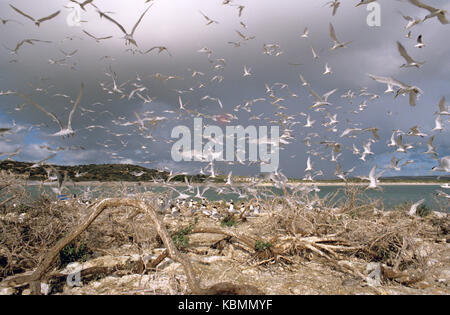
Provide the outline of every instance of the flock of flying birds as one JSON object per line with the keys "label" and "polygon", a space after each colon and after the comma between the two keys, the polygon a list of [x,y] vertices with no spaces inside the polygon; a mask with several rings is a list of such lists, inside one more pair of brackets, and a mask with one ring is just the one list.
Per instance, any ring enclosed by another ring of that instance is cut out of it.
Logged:
{"label": "flock of flying birds", "polygon": [[[217,106],[217,110],[212,113],[196,110],[185,101],[189,94],[198,93],[211,84],[219,84],[225,79],[221,73],[227,66],[227,59],[212,57],[216,54],[206,46],[197,51],[205,55],[216,73],[208,80],[205,72],[189,69],[189,80],[195,80],[195,85],[182,89],[171,89],[178,97],[177,109],[169,109],[156,113],[157,108],[140,113],[135,109],[133,119],[117,115],[109,110],[105,100],[87,106],[83,99],[84,87],[82,82],[77,98],[71,101],[69,95],[54,92],[53,97],[67,100],[71,105],[67,121],[48,110],[31,96],[19,91],[0,91],[0,96],[11,96],[25,103],[15,108],[17,112],[29,105],[49,116],[60,128],[50,136],[70,138],[86,130],[92,132],[101,129],[111,137],[96,143],[115,160],[123,159],[120,153],[126,149],[130,138],[140,134],[142,138],[141,152],[150,154],[153,142],[174,143],[169,139],[158,139],[153,133],[160,124],[173,120],[189,117],[199,117],[226,125],[237,119],[238,112],[248,112],[250,121],[266,121],[280,126],[282,131],[280,142],[283,147],[295,142],[294,127],[298,125],[308,131],[318,122],[312,115],[321,115],[323,129],[329,133],[325,136],[310,131],[302,140],[307,150],[308,156],[304,180],[311,181],[324,175],[323,171],[314,169],[313,159],[328,159],[336,165],[335,176],[345,181],[355,169],[343,170],[339,158],[347,148],[362,161],[374,155],[371,146],[380,140],[378,127],[364,127],[347,119],[347,128],[339,132],[338,107],[334,107],[330,99],[339,89],[334,89],[322,95],[318,94],[303,75],[299,75],[300,88],[307,89],[314,100],[308,111],[295,114],[287,114],[283,102],[288,98],[300,98],[287,83],[265,84],[265,94],[251,100],[246,100],[233,107],[233,112],[223,114],[224,107],[220,98],[208,95],[201,96],[199,102]],[[114,96],[123,101],[138,102],[152,107],[154,100],[145,79],[160,81],[165,89],[172,81],[181,82],[186,78],[182,75],[168,75],[160,73],[145,76],[137,74],[135,78],[121,83],[112,65],[115,59],[111,56],[103,56],[99,60],[111,62],[105,73],[106,81],[98,83],[108,102],[112,102]],[[435,113],[435,125],[430,134],[423,133],[417,124],[406,131],[394,130],[387,146],[392,147],[395,153],[407,153],[410,149],[418,150],[417,144],[407,143],[406,139],[426,138],[427,151],[423,153],[436,161],[436,165],[431,171],[450,173],[450,156],[440,156],[433,142],[437,135],[442,135],[450,114],[443,95]],[[149,13],[154,1],[146,0],[145,4],[152,2],[139,16],[130,32],[113,17],[114,12],[101,10],[92,0],[81,2],[69,0],[84,11],[91,10],[123,33],[127,53],[145,55],[154,52],[172,57],[168,46],[156,46],[143,50],[135,38],[141,23]],[[386,87],[384,94],[392,94],[395,98],[408,95],[410,106],[416,106],[423,91],[415,85],[404,83],[392,77],[368,74],[370,78]],[[412,28],[435,18],[444,26],[449,23],[446,11],[425,4],[417,0],[408,0],[409,4],[430,12],[424,18],[415,18],[400,14],[408,22],[404,29],[406,38],[412,39]],[[15,18],[0,19],[3,25],[10,23],[22,25],[32,22],[37,27],[44,23],[51,23],[61,12],[57,11],[41,18],[33,17],[31,13],[10,4],[10,15]],[[369,181],[368,189],[379,189],[379,177],[389,169],[397,171],[416,161],[398,158],[394,155],[391,160],[391,165],[378,172],[376,164],[367,175],[359,178]],[[76,147],[55,148],[41,146],[51,152],[50,156],[36,163],[31,167],[46,166],[49,177],[58,179],[58,192],[62,189],[68,176],[62,176],[48,161],[55,157],[59,150],[84,150],[82,146]],[[236,3],[232,0],[224,0],[222,4],[236,8],[242,30],[235,30],[239,40],[227,42],[233,47],[238,48],[257,37],[247,35],[247,24],[241,19],[245,14],[245,6]],[[382,97],[362,87],[358,92],[349,90],[340,97],[352,104],[357,96],[365,99],[352,113],[357,114],[365,110],[370,102]],[[120,132],[103,124],[95,124],[78,129],[71,125],[75,115],[79,115],[86,121],[95,121],[94,116],[110,115],[112,124],[116,128],[128,128],[126,132]],[[333,24],[329,22],[330,52],[353,46],[353,41],[341,41],[345,36],[337,32]],[[426,62],[415,60],[402,43],[397,41],[398,54],[405,60],[401,68],[421,68]],[[69,52],[59,49],[62,58],[49,59],[49,64],[69,67],[75,71],[77,63],[69,63],[79,50]],[[4,46],[15,58],[25,45],[48,44],[53,42],[31,38],[18,41],[15,47]],[[0,138],[25,130],[50,128],[45,122],[27,129],[14,122],[13,127],[0,128]],[[179,194],[178,200],[193,197],[194,187],[189,181],[187,191],[177,191],[169,182],[176,174],[166,168],[172,174],[163,184]],[[258,102],[270,103],[274,108],[275,118],[268,117],[266,113],[256,114],[254,108]],[[234,189],[230,171],[224,188],[207,187],[223,193],[228,189],[242,198],[248,194]],[[113,36],[98,35],[93,31],[82,28],[82,33],[90,40],[100,43],[113,38]],[[283,54],[280,45],[264,43],[263,54],[277,57]],[[277,187],[287,187],[287,178],[278,170],[269,176]],[[348,148],[339,139],[348,138],[355,139],[366,134],[370,135],[362,142],[362,148],[355,142]],[[214,159],[197,173],[217,177]],[[199,18],[204,19],[207,28],[220,23],[199,10]],[[332,9],[332,16],[338,14],[341,1],[333,0],[324,4]],[[242,78],[254,77],[251,66],[242,65]],[[21,147],[13,152],[0,152],[0,156],[11,159],[20,153]],[[54,86],[34,87],[34,91],[47,95]],[[425,48],[424,37],[420,33],[414,48],[421,49]],[[326,62],[322,76],[333,74],[332,67]],[[311,46],[312,60],[316,62],[320,57],[316,49]],[[247,193],[253,194],[257,181],[247,186]],[[311,35],[307,26],[299,37],[307,38]],[[368,4],[376,0],[361,0],[356,7]],[[65,40],[86,39],[75,35],[67,36]],[[449,195],[440,190],[439,195],[448,199]],[[144,173],[135,173],[137,179]],[[288,63],[294,67],[302,64]],[[237,160],[239,164],[245,165],[244,161]],[[330,154],[324,154],[323,150],[329,150]],[[331,140],[332,135],[339,140]],[[236,162],[223,162],[232,165]],[[197,186],[197,195],[201,195]],[[449,188],[447,184],[441,188]],[[19,62],[14,59],[9,62]]]}

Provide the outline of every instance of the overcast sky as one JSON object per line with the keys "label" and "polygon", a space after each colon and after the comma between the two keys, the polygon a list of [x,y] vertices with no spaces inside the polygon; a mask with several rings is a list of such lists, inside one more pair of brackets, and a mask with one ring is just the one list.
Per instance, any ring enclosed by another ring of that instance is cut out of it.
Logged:
{"label": "overcast sky", "polygon": [[[138,50],[145,51],[154,46],[166,46],[170,53],[153,51],[145,55],[128,50],[121,30],[108,20],[99,16],[90,4],[81,13],[81,26],[70,26],[67,20],[76,4],[63,0],[30,1],[24,0],[0,1],[0,18],[16,20],[0,25],[2,44],[0,58],[0,91],[13,91],[27,94],[47,110],[56,114],[65,124],[83,81],[86,87],[80,106],[74,114],[72,124],[76,136],[68,139],[51,136],[60,130],[52,119],[16,95],[0,95],[0,128],[13,127],[12,134],[0,135],[0,152],[4,153],[22,149],[13,159],[23,161],[39,161],[52,153],[46,148],[67,148],[49,161],[56,164],[124,163],[138,164],[151,168],[168,168],[196,173],[207,164],[193,163],[175,163],[171,157],[171,131],[177,124],[193,128],[193,117],[185,113],[180,117],[167,111],[178,110],[178,90],[190,91],[180,95],[187,108],[209,115],[232,113],[238,117],[230,125],[274,125],[281,110],[271,104],[264,85],[272,86],[277,97],[281,97],[282,113],[295,117],[299,123],[291,127],[294,138],[281,152],[279,168],[290,177],[304,177],[307,157],[311,155],[314,171],[323,170],[323,178],[333,178],[337,163],[330,161],[332,150],[318,143],[325,140],[338,141],[344,145],[338,160],[346,171],[356,165],[355,175],[366,175],[375,163],[381,170],[389,165],[392,156],[415,161],[398,172],[389,169],[385,175],[428,175],[437,162],[424,154],[429,136],[435,135],[434,144],[440,157],[450,155],[450,139],[448,129],[448,116],[442,119],[445,130],[432,133],[439,101],[443,95],[450,101],[450,44],[448,40],[450,25],[443,25],[434,17],[412,28],[411,39],[406,38],[404,28],[407,23],[398,12],[413,17],[424,18],[429,12],[413,6],[406,1],[378,0],[381,7],[381,27],[370,27],[366,22],[369,12],[365,6],[355,7],[356,1],[344,0],[333,18],[326,1],[286,0],[235,0],[226,5],[220,0],[154,0],[146,4],[144,0],[94,0],[94,5],[120,23],[129,31],[147,7],[153,4],[135,32]],[[417,86],[424,91],[415,107],[409,106],[408,97],[384,93],[386,86],[369,79],[368,74],[390,76],[407,84]],[[314,101],[307,88],[301,85],[299,74],[303,75],[314,91],[321,95],[333,89],[339,90],[328,99],[332,104],[328,109],[339,121],[334,132],[321,125],[328,120],[325,113],[309,110]],[[379,128],[380,140],[372,145],[373,153],[364,162],[351,152],[353,143],[362,151],[362,144],[372,137],[371,132],[359,133],[356,138],[339,137],[346,127]],[[404,136],[404,141],[415,146],[406,154],[397,153],[386,144],[395,128],[407,132],[416,124],[427,138]],[[143,117],[168,117],[153,132],[154,141],[145,138],[136,126],[118,126],[113,121],[124,123],[136,121],[135,111]],[[152,98],[152,103],[145,103],[135,95],[130,99],[119,94],[108,94],[99,83],[111,89],[110,69],[116,73],[118,84],[129,82],[121,88],[128,95],[138,83],[148,88],[141,93]],[[226,163],[216,163],[220,172],[246,175],[259,173],[259,165],[232,166]],[[396,49],[398,39],[416,61],[426,61],[421,68],[399,68],[405,62]],[[9,3],[37,19],[61,10],[57,17],[36,27],[33,22],[13,10]],[[333,44],[329,35],[329,22],[334,25],[339,41],[351,41],[348,47],[330,51]],[[40,39],[51,43],[36,42],[32,45],[24,44],[15,55],[9,52],[23,39]],[[263,44],[278,44],[280,56],[263,54]],[[267,99],[251,106],[251,113],[235,106],[257,98]],[[450,1],[428,0],[427,4],[450,11]],[[363,87],[381,97],[370,102],[367,96],[357,96]],[[157,73],[181,77],[164,83],[153,77]],[[61,51],[78,53],[59,64],[52,64],[48,61],[65,58]],[[312,128],[304,128],[307,119],[301,113],[309,114],[316,121]],[[82,29],[98,37],[114,36],[99,43],[85,34]],[[418,34],[422,35],[426,47],[419,49],[414,47]],[[351,103],[341,96],[350,90],[357,94]],[[201,99],[206,95],[221,99],[223,109],[214,101]],[[208,26],[200,11],[218,22]],[[357,114],[353,113],[365,99],[368,106]],[[332,69],[332,75],[323,76],[326,62]],[[211,56],[198,52],[203,46],[213,51]],[[244,65],[251,69],[252,76],[243,77]],[[245,41],[237,35],[236,30],[254,39]],[[222,57],[227,61],[223,68],[214,68]],[[306,147],[302,139],[311,137],[312,147]],[[210,82],[215,75],[223,76],[223,82]],[[312,58],[311,45],[320,56],[318,60]],[[193,70],[206,74],[192,79]],[[288,89],[282,89],[274,83],[288,83]],[[309,30],[308,38],[301,37],[306,26]],[[207,119],[207,124],[226,126]],[[248,119],[261,114],[261,121]],[[240,47],[235,47],[228,42],[241,42]],[[240,18],[238,5],[245,6]],[[105,128],[85,128],[99,125]]]}

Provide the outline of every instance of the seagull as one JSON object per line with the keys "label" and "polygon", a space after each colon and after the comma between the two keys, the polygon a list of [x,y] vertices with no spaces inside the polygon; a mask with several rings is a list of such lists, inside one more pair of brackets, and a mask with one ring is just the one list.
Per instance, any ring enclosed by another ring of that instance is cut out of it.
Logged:
{"label": "seagull", "polygon": [[4,160],[9,160],[13,157],[17,155],[21,152],[22,148],[18,148],[16,151],[12,152],[0,152],[0,156],[8,155],[8,157]]}
{"label": "seagull", "polygon": [[406,50],[402,44],[398,41],[397,42],[398,50],[401,55],[406,61],[407,63],[400,66],[400,68],[407,67],[415,67],[419,68],[425,63],[423,62],[418,62],[413,60],[408,54]]}
{"label": "seagull", "polygon": [[178,207],[174,205],[172,205],[171,208],[171,213],[172,217],[178,217],[180,215],[180,211]]}
{"label": "seagull", "polygon": [[357,7],[361,5],[368,4],[376,1],[378,0],[362,0],[354,7]]}
{"label": "seagull", "polygon": [[179,97],[179,102],[180,110],[184,110],[185,109],[184,106],[185,105],[187,104],[183,104],[181,97],[180,95]]}
{"label": "seagull", "polygon": [[396,152],[398,152],[407,153],[405,152],[409,149],[412,149],[413,147],[412,145],[408,144],[403,145],[402,142],[402,135],[399,135],[395,141],[397,146],[397,148]]}
{"label": "seagull", "polygon": [[207,20],[207,24],[205,25],[209,25],[213,23],[218,24],[220,23],[218,22],[214,20],[213,20],[200,11],[199,11],[203,17]]}
{"label": "seagull", "polygon": [[232,183],[232,178],[231,180],[232,176],[232,171],[230,171],[227,178],[226,185],[230,185],[231,187]]}
{"label": "seagull", "polygon": [[252,75],[251,74],[251,68],[247,68],[246,64],[245,66],[244,64],[244,72],[243,77],[248,76]]}
{"label": "seagull", "polygon": [[67,171],[64,172],[64,178],[61,174],[56,168],[51,165],[48,165],[55,174],[57,178],[58,183],[58,187],[56,191],[60,195],[64,187],[64,183],[66,182],[67,178]]}
{"label": "seagull", "polygon": [[421,132],[420,131],[418,126],[414,126],[410,128],[410,130],[407,135],[412,136],[417,136],[422,137],[422,138],[427,136],[428,135]]}
{"label": "seagull", "polygon": [[393,93],[395,92],[392,85],[390,83],[389,85],[388,83],[387,88],[384,92],[384,94]]}
{"label": "seagull", "polygon": [[422,38],[422,35],[419,35],[417,39],[417,43],[414,47],[418,48],[422,48],[426,46],[425,45],[422,40],[423,36]]}
{"label": "seagull", "polygon": [[425,154],[437,155],[436,149],[433,145],[434,137],[436,136],[432,135],[434,136],[431,136],[427,142],[427,146],[428,148],[426,152],[423,153]]}
{"label": "seagull", "polygon": [[308,128],[312,128],[313,124],[317,121],[312,121],[310,115],[308,115],[307,118],[307,123],[302,127]]}
{"label": "seagull", "polygon": [[236,31],[237,34],[245,41],[251,40],[255,38],[255,36],[251,36],[251,37],[246,36],[239,31]]}
{"label": "seagull", "polygon": [[390,85],[399,87],[399,89],[394,97],[398,97],[398,95],[403,94],[401,95],[408,94],[409,94],[409,102],[410,106],[415,106],[416,104],[418,95],[423,94],[423,91],[419,88],[415,86],[413,86],[407,85],[399,81],[389,77],[385,77],[370,75],[369,73],[369,77],[378,82]]}
{"label": "seagull", "polygon": [[324,75],[331,74],[333,73],[331,67],[328,66],[328,62],[325,66],[325,70],[323,74]]}
{"label": "seagull", "polygon": [[311,107],[311,109],[317,108],[318,107],[327,105],[331,105],[332,104],[327,101],[330,96],[335,93],[338,89],[334,89],[326,93],[321,97],[308,85],[310,92],[310,94],[314,97],[316,101]]}
{"label": "seagull", "polygon": [[64,53],[65,58],[70,58],[74,56],[78,51],[78,49],[73,51],[74,52],[68,53],[67,53],[64,51],[60,49],[60,51],[63,55]]}
{"label": "seagull", "polygon": [[311,171],[313,170],[310,156],[309,156],[307,160],[307,166],[305,170],[305,172]]}
{"label": "seagull", "polygon": [[361,157],[359,158],[364,161],[367,155],[371,155],[375,154],[371,151],[371,147],[372,143],[371,141],[366,142],[368,143],[363,144],[363,148],[364,150]]}
{"label": "seagull", "polygon": [[4,25],[9,22],[13,22],[23,25],[23,24],[18,21],[11,19],[4,19],[0,18],[1,23]]}
{"label": "seagull", "polygon": [[166,51],[170,57],[171,56],[172,56],[167,47],[163,46],[156,46],[154,47],[153,47],[142,53],[142,52],[140,53],[145,54],[150,53],[152,51],[156,49],[158,49],[158,54],[163,53],[161,52]]}
{"label": "seagull", "polygon": [[101,42],[100,41],[100,40],[104,40],[112,38],[114,36],[101,37],[97,37],[84,30],[82,31],[90,37],[96,40],[97,43]]}
{"label": "seagull", "polygon": [[436,131],[440,131],[444,130],[442,123],[441,115],[438,115],[435,120],[435,127],[431,130],[432,132]]}
{"label": "seagull", "polygon": [[345,172],[343,172],[342,168],[339,162],[337,162],[336,170],[334,174],[339,178],[345,181],[347,181],[347,180],[346,176],[352,172],[353,172],[355,168],[353,168]]}
{"label": "seagull", "polygon": [[440,159],[437,159],[439,164],[439,165],[437,168],[436,166],[432,168],[432,171],[445,172],[450,173],[450,156],[446,156]]}
{"label": "seagull", "polygon": [[437,17],[441,24],[449,24],[449,22],[446,16],[447,11],[442,9],[438,9],[424,4],[417,0],[409,0],[410,3],[418,7],[428,10],[430,13],[422,20],[424,21],[431,18],[436,17]]}
{"label": "seagull", "polygon": [[450,195],[445,193],[446,192],[441,191],[437,191],[437,192],[436,196],[440,197],[444,197],[450,200]]}
{"label": "seagull", "polygon": [[38,28],[42,22],[52,19],[61,13],[59,12],[61,11],[56,11],[56,12],[50,15],[37,20],[34,18],[28,15],[22,11],[10,4],[10,7],[18,13],[29,19],[33,21]]}
{"label": "seagull", "polygon": [[409,210],[408,215],[413,216],[415,216],[417,211],[417,208],[425,202],[425,199],[422,199],[412,205]]}
{"label": "seagull", "polygon": [[[404,28],[405,32],[406,31],[410,29],[416,25],[423,23],[421,19],[417,17],[413,18],[405,15],[400,12],[399,12],[406,21],[408,21],[407,25]],[[409,32],[407,38],[410,38],[411,32]]]}
{"label": "seagull", "polygon": [[333,16],[335,16],[340,5],[341,4],[339,0],[332,0],[334,1],[330,1],[324,5],[329,5],[330,8],[333,8],[332,15]]}
{"label": "seagull", "polygon": [[445,106],[446,100],[445,96],[443,96],[440,101],[438,105],[439,107],[439,112],[434,113],[436,114],[441,115],[450,115],[450,113],[446,105]]}
{"label": "seagull", "polygon": [[313,47],[312,45],[311,48],[314,60],[317,60],[319,57],[314,48]]}
{"label": "seagull", "polygon": [[86,11],[85,7],[88,3],[89,4],[93,2],[93,0],[87,0],[82,3],[80,3],[74,0],[70,0],[70,2],[72,2],[78,4],[83,11]]}
{"label": "seagull", "polygon": [[399,171],[402,169],[398,166],[399,162],[403,159],[396,159],[395,156],[392,156],[391,163],[391,168],[395,170],[395,171]]}
{"label": "seagull", "polygon": [[132,29],[131,33],[127,33],[124,27],[105,13],[98,10],[97,11],[101,16],[105,17],[105,18],[113,23],[120,28],[121,31],[125,34],[124,38],[126,41],[126,45],[131,44],[132,44],[137,47],[138,46],[136,42],[133,37],[136,30],[143,18],[147,12],[152,6],[154,4],[151,4],[143,13]]}
{"label": "seagull", "polygon": [[333,47],[329,50],[335,50],[339,48],[345,48],[346,46],[347,45],[351,43],[351,41],[342,43],[337,39],[334,28],[331,22],[329,25],[329,28],[330,36],[334,43]]}
{"label": "seagull", "polygon": [[375,165],[371,170],[368,178],[370,182],[368,189],[376,189],[380,187],[376,184],[379,182],[379,178],[384,172],[383,170],[380,174],[376,174],[376,170],[377,166]]}
{"label": "seagull", "polygon": [[41,166],[45,164],[45,162],[55,157],[57,155],[54,153],[42,160],[33,164],[33,165],[29,167],[32,168],[36,168]]}
{"label": "seagull", "polygon": [[9,47],[4,46],[7,50],[11,51],[11,54],[17,54],[19,49],[20,49],[22,45],[26,43],[32,45],[34,45],[34,42],[51,43],[52,43],[51,41],[47,41],[36,39],[25,39],[17,43],[15,48],[13,49],[7,48]]}
{"label": "seagull", "polygon": [[303,34],[300,36],[303,38],[308,38],[309,31],[307,26],[304,30]]}
{"label": "seagull", "polygon": [[79,104],[81,100],[83,93],[84,85],[82,82],[79,94],[69,115],[68,121],[66,127],[63,126],[63,125],[56,115],[44,109],[43,107],[32,100],[27,96],[22,94],[20,94],[21,97],[25,99],[32,105],[49,116],[59,125],[60,129],[60,131],[52,135],[53,136],[62,136],[63,138],[67,136],[73,136],[75,133],[71,126],[73,115]]}

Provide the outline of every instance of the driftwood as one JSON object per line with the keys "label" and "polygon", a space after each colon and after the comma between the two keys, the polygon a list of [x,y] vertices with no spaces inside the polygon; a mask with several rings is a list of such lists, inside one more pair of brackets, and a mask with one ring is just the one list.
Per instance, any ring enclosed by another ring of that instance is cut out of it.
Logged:
{"label": "driftwood", "polygon": [[132,199],[104,199],[94,206],[92,211],[82,223],[55,244],[44,257],[44,258],[35,271],[30,275],[14,277],[9,283],[22,284],[29,283],[33,294],[40,294],[40,282],[44,277],[46,273],[56,260],[60,252],[65,246],[69,244],[88,228],[97,217],[107,208],[123,206],[133,207],[148,215],[153,223],[166,248],[169,257],[182,265],[186,274],[188,284],[193,294],[206,295],[231,294],[262,294],[262,292],[253,286],[241,285],[237,285],[229,283],[220,283],[207,288],[202,288],[190,261],[189,258],[178,251],[162,221],[158,216],[153,208],[143,202]]}

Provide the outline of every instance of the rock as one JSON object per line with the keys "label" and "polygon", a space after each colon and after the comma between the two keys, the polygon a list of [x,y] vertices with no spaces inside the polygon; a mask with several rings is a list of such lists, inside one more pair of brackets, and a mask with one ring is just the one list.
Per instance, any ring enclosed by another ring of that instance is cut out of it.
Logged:
{"label": "rock", "polygon": [[429,283],[425,281],[421,281],[417,283],[414,286],[419,289],[426,289],[431,287],[430,283]]}
{"label": "rock", "polygon": [[30,289],[26,289],[22,291],[22,295],[31,295],[31,290]]}
{"label": "rock", "polygon": [[12,287],[8,287],[6,288],[0,288],[0,296],[7,295],[14,295],[16,293],[15,289],[11,288]]}
{"label": "rock", "polygon": [[369,263],[366,267],[366,273],[368,273],[366,280],[369,286],[381,286],[381,267],[380,263],[371,262],[373,263]]}
{"label": "rock", "polygon": [[49,284],[45,283],[41,283],[41,294],[44,295],[49,295],[51,291],[51,288]]}

